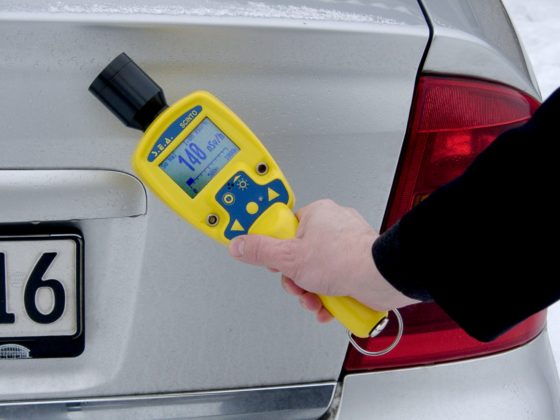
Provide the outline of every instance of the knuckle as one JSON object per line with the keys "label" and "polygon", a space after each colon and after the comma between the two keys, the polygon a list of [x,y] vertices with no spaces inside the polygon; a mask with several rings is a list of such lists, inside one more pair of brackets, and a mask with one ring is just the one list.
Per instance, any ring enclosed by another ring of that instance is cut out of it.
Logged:
{"label": "knuckle", "polygon": [[331,206],[335,205],[335,203],[332,199],[328,198],[324,198],[324,199],[319,200],[318,203],[323,206]]}
{"label": "knuckle", "polygon": [[361,215],[358,211],[358,210],[352,207],[348,207],[346,208],[350,215],[354,217],[361,217]]}
{"label": "knuckle", "polygon": [[283,268],[283,273],[288,277],[293,279],[297,279],[299,277],[299,273],[301,269],[300,256],[297,250],[296,240],[290,240],[288,241],[283,241],[279,243],[279,260],[281,260],[281,265]]}
{"label": "knuckle", "polygon": [[246,240],[245,247],[244,256],[246,260],[257,263],[260,262],[262,255],[262,242],[260,237],[256,236],[249,236]]}
{"label": "knuckle", "polygon": [[299,257],[295,240],[277,240],[263,236],[256,235],[251,237],[247,241],[245,248],[245,261],[257,265],[266,266],[274,270],[280,271],[288,277],[292,277],[298,273]]}
{"label": "knuckle", "polygon": [[254,242],[253,257],[255,262],[262,264],[267,264],[270,258],[269,257],[270,252],[266,243],[261,236],[256,236]]}

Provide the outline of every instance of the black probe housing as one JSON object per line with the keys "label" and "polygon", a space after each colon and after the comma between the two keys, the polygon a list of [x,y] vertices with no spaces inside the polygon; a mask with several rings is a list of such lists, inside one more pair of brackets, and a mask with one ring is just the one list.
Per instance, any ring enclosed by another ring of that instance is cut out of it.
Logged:
{"label": "black probe housing", "polygon": [[89,87],[89,91],[95,96],[116,116],[127,126],[144,131],[161,112],[168,107],[162,88],[141,69],[127,54],[123,52],[110,62],[105,68],[94,80]]}

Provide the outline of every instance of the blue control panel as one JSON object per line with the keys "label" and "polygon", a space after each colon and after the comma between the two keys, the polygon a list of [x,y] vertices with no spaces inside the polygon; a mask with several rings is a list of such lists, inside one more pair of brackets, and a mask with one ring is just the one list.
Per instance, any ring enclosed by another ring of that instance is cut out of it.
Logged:
{"label": "blue control panel", "polygon": [[272,205],[279,202],[288,204],[288,194],[286,189],[280,180],[275,180],[265,185],[261,185],[255,182],[244,171],[239,171],[232,177],[228,181],[218,192],[215,197],[218,203],[227,211],[230,216],[230,220],[224,234],[227,239],[231,240],[237,236],[247,234],[249,229],[256,220]]}

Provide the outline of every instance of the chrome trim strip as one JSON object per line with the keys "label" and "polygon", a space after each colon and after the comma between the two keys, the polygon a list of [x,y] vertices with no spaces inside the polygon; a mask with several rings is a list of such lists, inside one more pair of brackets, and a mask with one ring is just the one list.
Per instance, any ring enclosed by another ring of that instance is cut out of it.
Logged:
{"label": "chrome trim strip", "polygon": [[249,416],[268,415],[274,414],[274,418],[293,418],[310,419],[319,417],[330,407],[337,384],[336,382],[325,382],[300,385],[249,388],[232,390],[134,395],[82,398],[6,401],[0,402],[0,416],[22,416],[33,413],[42,413],[48,416],[56,416],[63,415],[67,418],[94,418],[102,414],[118,413],[119,418],[132,418],[141,412],[143,418],[158,418],[169,417],[192,418],[223,416],[230,418],[245,418]]}

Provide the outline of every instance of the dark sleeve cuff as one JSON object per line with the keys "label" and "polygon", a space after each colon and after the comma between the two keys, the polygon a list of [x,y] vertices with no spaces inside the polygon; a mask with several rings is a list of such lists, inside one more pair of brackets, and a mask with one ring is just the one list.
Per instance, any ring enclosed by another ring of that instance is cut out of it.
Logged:
{"label": "dark sleeve cuff", "polygon": [[397,223],[377,238],[372,247],[372,255],[375,263],[379,271],[386,280],[395,288],[405,295],[411,298],[423,301],[428,301],[432,300],[430,293],[426,289],[410,271],[410,264],[403,255],[400,239],[400,223]]}
{"label": "dark sleeve cuff", "polygon": [[550,238],[557,236],[559,225],[553,193],[558,183],[557,159],[559,143],[554,136],[560,116],[560,90],[557,90],[536,112],[528,123],[503,133],[483,151],[462,175],[436,190],[404,216],[398,223],[378,238],[371,248],[374,261],[381,274],[398,290],[409,297],[421,300],[433,299],[448,315],[470,335],[479,341],[491,341],[531,315],[560,299],[560,283],[555,281],[552,273],[556,272],[557,250],[549,245]]}

